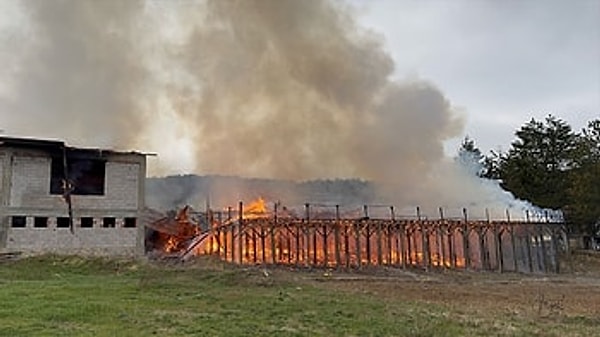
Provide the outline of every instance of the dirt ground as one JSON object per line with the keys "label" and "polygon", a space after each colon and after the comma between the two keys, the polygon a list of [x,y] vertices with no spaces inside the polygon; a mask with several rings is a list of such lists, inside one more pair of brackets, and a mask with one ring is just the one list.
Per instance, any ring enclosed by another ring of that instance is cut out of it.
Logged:
{"label": "dirt ground", "polygon": [[348,273],[336,271],[316,271],[300,274],[308,282],[317,282],[322,286],[326,286],[398,301],[414,301],[441,304],[455,311],[468,313],[480,312],[486,315],[513,315],[537,317],[554,316],[580,316],[600,318],[600,252],[576,252],[561,262],[562,273],[558,274],[525,274],[465,271],[437,270],[430,271],[406,270],[365,271]]}

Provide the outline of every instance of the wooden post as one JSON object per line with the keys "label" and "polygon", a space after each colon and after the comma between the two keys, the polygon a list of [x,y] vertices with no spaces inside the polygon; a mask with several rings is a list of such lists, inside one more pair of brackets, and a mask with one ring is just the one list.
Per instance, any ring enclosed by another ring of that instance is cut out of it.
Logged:
{"label": "wooden post", "polygon": [[440,262],[439,260],[438,266],[441,262],[441,267],[447,267],[446,264],[446,259],[447,257],[445,251],[446,251],[445,246],[445,239],[446,237],[445,232],[446,232],[444,228],[446,226],[443,213],[443,208],[439,207],[440,218],[440,222],[437,231],[438,244],[439,258]]}
{"label": "wooden post", "polygon": [[304,236],[305,260],[305,265],[308,266],[310,265],[310,245],[311,241],[310,228],[310,222],[309,205],[307,202],[305,205],[305,220],[306,220]]}
{"label": "wooden post", "polygon": [[420,226],[421,232],[422,243],[423,259],[423,263],[427,271],[428,270],[429,270],[431,266],[431,251],[429,243],[429,232],[427,227],[425,223],[421,222]]}
{"label": "wooden post", "polygon": [[380,266],[383,264],[382,240],[381,226],[382,226],[380,221],[377,221],[376,226],[376,240],[377,240],[376,244],[377,254],[377,265]]}
{"label": "wooden post", "polygon": [[355,229],[355,241],[356,245],[355,250],[356,248],[357,267],[360,268],[362,264],[361,257],[361,252],[360,235],[361,237],[360,228],[360,220],[357,220],[354,225]]}
{"label": "wooden post", "polygon": [[[494,230],[494,234],[496,250],[496,263],[498,270],[498,272],[503,273],[504,271],[503,250],[502,243],[502,228],[499,229],[499,225],[496,221],[496,223],[492,224]],[[491,223],[488,209],[486,209],[486,215],[488,223]]]}
{"label": "wooden post", "polygon": [[533,268],[532,254],[531,239],[529,227],[530,225],[528,222],[526,225],[526,234],[524,239],[526,240],[526,253],[528,269],[530,273],[532,273],[534,269]]}
{"label": "wooden post", "polygon": [[394,226],[395,226],[394,222],[388,224],[386,233],[387,243],[387,264],[391,266],[392,265],[394,264],[394,242],[393,237],[395,237],[394,232]]}
{"label": "wooden post", "polygon": [[266,235],[264,225],[261,225],[260,229],[260,233],[259,235],[260,239],[261,253],[261,262],[263,265],[267,263],[266,254],[267,247],[266,246]]}
{"label": "wooden post", "polygon": [[[208,203],[206,206],[205,214],[204,218],[207,225],[207,232],[209,232],[209,240],[207,240],[209,245],[208,249],[208,253],[211,255],[213,254],[214,240],[214,230],[212,225],[213,221],[211,221],[210,209]],[[201,230],[203,230],[202,228],[201,226]]]}
{"label": "wooden post", "polygon": [[528,232],[525,238],[526,242],[527,256],[528,263],[527,261],[529,272],[532,273],[533,273],[534,269],[533,270],[532,252],[531,241],[531,237]]}
{"label": "wooden post", "polygon": [[406,233],[407,253],[407,257],[406,262],[410,265],[414,264],[413,263],[412,251],[413,241],[413,223],[409,223],[410,227],[407,228],[405,232]]}
{"label": "wooden post", "polygon": [[349,268],[351,263],[351,255],[350,248],[349,244],[350,244],[349,234],[350,228],[346,225],[344,225],[344,231],[343,229],[344,235],[344,248],[345,260],[346,268]]}
{"label": "wooden post", "polygon": [[417,217],[421,238],[421,245],[422,257],[421,261],[425,269],[428,269],[429,265],[429,249],[427,243],[427,239],[428,234],[426,229],[421,220],[420,208],[418,206],[417,209]]}
{"label": "wooden post", "polygon": [[393,235],[393,231],[396,225],[395,217],[394,206],[390,206],[390,214],[392,222],[391,223],[388,227],[387,238],[388,236],[388,263],[389,265],[393,265],[393,251],[395,250],[393,246],[393,241],[392,237]]}
{"label": "wooden post", "polygon": [[[256,228],[252,228],[252,235],[251,235],[253,255],[253,263],[257,264],[258,256],[257,244],[256,233]],[[264,252],[264,249],[263,250]]]}
{"label": "wooden post", "polygon": [[214,235],[215,239],[216,249],[217,256],[220,256],[222,243],[221,242],[221,233],[220,228],[222,224],[222,213],[219,211],[217,214],[217,222],[213,227]]}
{"label": "wooden post", "polygon": [[239,219],[238,226],[238,247],[239,263],[242,264],[243,262],[243,237],[242,233],[243,227],[243,203],[241,200],[239,203],[238,221]]}
{"label": "wooden post", "polygon": [[[544,272],[548,272],[549,268],[548,267],[548,262],[546,245],[544,235],[545,224],[540,224],[538,230],[539,234],[539,238],[542,252],[542,258],[543,268]],[[548,221],[548,220],[547,216],[546,219],[546,225]]]}
{"label": "wooden post", "polygon": [[340,220],[339,205],[335,205],[336,213],[336,217],[334,231],[334,236],[335,256],[335,260],[336,268],[339,268],[341,264],[340,247]]}
{"label": "wooden post", "polygon": [[509,224],[510,232],[511,246],[513,258],[514,271],[517,272],[519,271],[518,260],[514,231],[514,227],[511,223],[510,226]]}
{"label": "wooden post", "polygon": [[448,241],[448,249],[450,258],[450,262],[452,267],[455,268],[457,267],[457,256],[455,248],[454,237],[453,229],[449,224],[447,232],[448,233],[447,237]]}
{"label": "wooden post", "polygon": [[310,206],[307,202],[306,206],[307,218],[309,232],[312,239],[312,255],[313,255],[312,263],[313,267],[318,265],[317,244],[317,235],[316,226],[314,229],[311,224],[310,211]]}
{"label": "wooden post", "polygon": [[558,242],[557,235],[559,235],[555,229],[551,227],[550,230],[553,256],[553,260],[554,272],[559,274],[560,270],[559,257],[561,253],[560,251],[560,247],[558,246]]}
{"label": "wooden post", "polygon": [[526,244],[526,254],[528,262],[527,263],[530,274],[534,271],[532,255],[532,249],[531,242],[532,238],[531,233],[531,229],[530,231],[531,225],[529,216],[529,212],[530,211],[526,210],[526,220],[527,218],[526,227],[526,238],[525,236]]}
{"label": "wooden post", "polygon": [[322,227],[323,234],[322,232],[323,238],[323,256],[324,260],[323,262],[323,266],[326,267],[328,266],[328,261],[329,257],[328,250],[328,236],[329,230],[325,221]]}
{"label": "wooden post", "polygon": [[486,232],[485,228],[481,228],[481,226],[478,226],[477,231],[479,242],[479,251],[480,255],[481,269],[483,270],[487,269],[486,249],[485,238]]}
{"label": "wooden post", "polygon": [[467,209],[463,207],[463,216],[464,220],[463,231],[463,252],[465,263],[465,268],[468,269],[471,267],[470,264],[470,245],[469,240],[470,230],[468,224],[468,218]]}
{"label": "wooden post", "polygon": [[301,261],[301,244],[303,244],[303,242],[301,242],[301,230],[299,226],[297,225],[295,226],[296,232],[295,230],[296,252],[295,256],[296,260],[296,265],[299,265]]}
{"label": "wooden post", "polygon": [[[446,230],[444,233],[448,241],[448,251],[450,263],[453,268],[457,268],[457,257],[455,249],[453,228],[449,222],[446,226]],[[445,219],[443,209],[442,207],[439,208],[440,216],[441,220],[445,223]]]}
{"label": "wooden post", "polygon": [[231,253],[231,262],[235,264],[235,254],[236,250],[235,245],[235,229],[236,225],[233,221],[233,213],[232,207],[228,207],[228,212],[229,224],[228,226],[230,230],[231,234],[231,245],[230,249]]}
{"label": "wooden post", "polygon": [[510,232],[509,230],[510,235],[511,247],[513,259],[514,271],[517,272],[519,271],[518,264],[517,252],[516,247],[514,232],[514,226],[511,221],[510,213],[508,209],[506,209],[506,216],[508,224],[508,228],[510,228]]}
{"label": "wooden post", "polygon": [[399,251],[400,249],[399,255],[401,259],[400,263],[402,264],[402,268],[405,269],[407,268],[407,261],[405,247],[406,230],[405,223],[401,223],[403,224],[398,224],[399,246]]}
{"label": "wooden post", "polygon": [[273,222],[271,223],[270,230],[270,236],[271,256],[272,264],[277,264],[275,263],[281,262],[277,260],[276,247],[275,231],[278,225],[278,204],[276,201],[274,204]]}
{"label": "wooden post", "polygon": [[[287,252],[287,261],[288,265],[291,265],[292,263],[292,246],[291,231],[286,226],[286,234]],[[283,227],[282,230],[280,233],[283,233]]]}
{"label": "wooden post", "polygon": [[367,266],[371,264],[371,241],[370,222],[368,212],[368,206],[364,204],[364,220],[366,232],[366,242],[365,242]]}
{"label": "wooden post", "polygon": [[228,257],[228,232],[229,232],[227,227],[224,227],[219,231],[223,233],[223,256],[225,261],[227,261]]}

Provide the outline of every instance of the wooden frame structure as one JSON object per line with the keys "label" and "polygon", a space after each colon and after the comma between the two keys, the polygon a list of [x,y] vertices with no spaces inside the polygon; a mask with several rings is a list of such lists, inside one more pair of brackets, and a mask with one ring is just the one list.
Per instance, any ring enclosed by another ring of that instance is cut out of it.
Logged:
{"label": "wooden frame structure", "polygon": [[325,215],[312,212],[313,205],[305,204],[303,217],[297,217],[278,210],[278,204],[268,215],[254,216],[245,214],[242,202],[235,213],[230,207],[226,212],[206,212],[207,222],[212,224],[203,253],[217,255],[223,260],[240,264],[292,265],[299,267],[348,268],[388,267],[397,268],[456,268],[461,269],[535,273],[560,272],[557,255],[562,250],[566,235],[564,223],[547,220],[537,220],[511,221],[509,217],[503,221],[481,220],[468,220],[466,208],[462,219],[444,219],[441,208],[438,220],[422,219],[417,208],[417,217],[410,219],[397,219],[394,213],[394,208],[389,206],[389,218],[373,218],[369,216],[369,207],[365,206],[362,216],[351,218],[340,216],[340,206],[329,206],[336,210]]}

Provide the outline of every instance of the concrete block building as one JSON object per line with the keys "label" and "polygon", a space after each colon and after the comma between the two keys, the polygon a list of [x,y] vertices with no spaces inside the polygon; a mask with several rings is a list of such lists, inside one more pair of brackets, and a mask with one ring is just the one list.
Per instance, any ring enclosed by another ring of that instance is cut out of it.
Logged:
{"label": "concrete block building", "polygon": [[144,207],[144,186],[146,170],[146,155],[138,152],[121,152],[110,150],[71,147],[60,141],[4,137],[0,137],[0,252],[22,252],[28,254],[49,253],[99,255],[138,255],[144,253],[144,228],[138,219]]}

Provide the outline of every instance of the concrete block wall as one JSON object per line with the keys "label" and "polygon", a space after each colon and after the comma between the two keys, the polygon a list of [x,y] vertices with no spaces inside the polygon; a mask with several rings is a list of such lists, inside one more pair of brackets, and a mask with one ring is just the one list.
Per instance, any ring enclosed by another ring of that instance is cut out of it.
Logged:
{"label": "concrete block wall", "polygon": [[[105,168],[105,182],[104,195],[72,195],[72,207],[75,224],[73,234],[69,228],[57,228],[57,217],[68,217],[68,207],[62,196],[50,194],[51,165],[51,157],[41,151],[24,151],[0,148],[0,251],[21,251],[25,253],[65,253],[113,255],[139,255],[144,253],[144,227],[138,220],[134,228],[124,228],[124,218],[137,218],[144,205],[145,156],[141,154],[119,154],[108,156]],[[13,216],[26,216],[26,227],[22,228],[11,227]],[[47,227],[35,228],[33,224],[35,217],[48,217]],[[115,218],[117,226],[110,228],[102,228],[103,217]],[[94,219],[94,228],[81,227],[81,217],[90,217]]]}
{"label": "concrete block wall", "polygon": [[6,154],[0,149],[0,251],[3,250],[7,239],[8,231],[8,223],[7,219],[5,215],[5,206],[7,202],[8,186],[8,182],[5,183],[5,171],[4,167],[6,166],[7,158]]}
{"label": "concrete block wall", "polygon": [[4,170],[5,154],[1,152],[0,153],[0,207],[2,204],[2,200],[3,200],[2,196],[4,195],[4,187],[2,182],[3,180],[4,174]]}
{"label": "concrete block wall", "polygon": [[56,224],[56,218],[49,218],[47,227],[39,228],[34,227],[34,217],[27,217],[26,227],[22,228],[9,227],[6,251],[23,251],[27,253],[52,253],[94,255],[137,255],[137,246],[138,228],[123,228],[123,219],[118,220],[115,228],[102,228],[102,219],[94,218],[94,228],[80,228],[80,221],[76,220],[73,233],[69,228],[58,228]]}
{"label": "concrete block wall", "polygon": [[[21,208],[64,209],[65,203],[61,195],[50,195],[51,159],[48,157],[22,156],[14,156],[11,165],[12,174],[9,206]],[[82,209],[93,209],[108,210],[112,209],[123,210],[137,210],[139,205],[138,186],[140,182],[140,163],[114,162],[106,162],[105,194],[101,196],[91,195],[82,196],[72,195],[73,206]]]}

